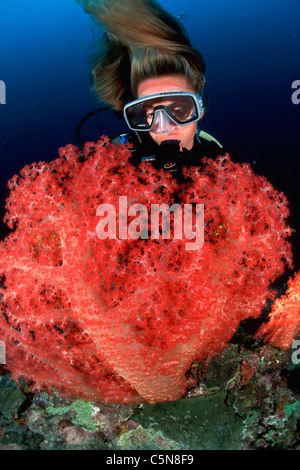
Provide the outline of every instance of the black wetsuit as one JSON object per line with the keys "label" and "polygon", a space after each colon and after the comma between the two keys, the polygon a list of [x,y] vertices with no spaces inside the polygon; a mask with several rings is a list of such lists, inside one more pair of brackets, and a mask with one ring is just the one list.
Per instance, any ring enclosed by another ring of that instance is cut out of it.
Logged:
{"label": "black wetsuit", "polygon": [[148,133],[141,133],[137,134],[133,132],[127,134],[123,134],[112,139],[115,144],[128,142],[133,144],[131,161],[136,167],[143,161],[150,161],[156,170],[162,168],[166,171],[171,172],[176,179],[181,180],[182,178],[181,168],[188,166],[201,166],[201,161],[203,157],[214,158],[225,153],[221,145],[212,140],[208,140],[201,137],[200,138],[198,132],[195,136],[194,144],[191,150],[184,149],[180,152],[179,141],[173,140],[166,140],[160,145],[156,144]]}

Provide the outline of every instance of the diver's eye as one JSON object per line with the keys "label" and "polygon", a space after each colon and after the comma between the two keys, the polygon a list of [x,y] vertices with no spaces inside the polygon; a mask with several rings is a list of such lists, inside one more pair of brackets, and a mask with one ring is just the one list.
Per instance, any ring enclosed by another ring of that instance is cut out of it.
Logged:
{"label": "diver's eye", "polygon": [[186,109],[181,107],[177,107],[174,109],[174,113],[179,117],[181,116],[182,117],[186,117],[187,113]]}
{"label": "diver's eye", "polygon": [[177,106],[173,108],[172,112],[176,118],[180,121],[186,120],[190,118],[193,110],[189,107],[183,106]]}
{"label": "diver's eye", "polygon": [[151,125],[154,115],[154,111],[153,109],[149,109],[147,110],[146,111],[146,119],[149,125],[150,123]]}

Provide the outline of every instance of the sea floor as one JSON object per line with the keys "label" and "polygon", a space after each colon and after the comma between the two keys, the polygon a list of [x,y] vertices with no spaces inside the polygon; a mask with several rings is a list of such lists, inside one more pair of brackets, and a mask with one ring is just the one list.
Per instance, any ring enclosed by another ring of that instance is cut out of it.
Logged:
{"label": "sea floor", "polygon": [[300,450],[300,365],[292,364],[292,350],[283,351],[258,342],[249,341],[249,345],[234,343],[230,344],[220,357],[214,359],[207,369],[195,362],[189,372],[197,381],[197,385],[188,391],[186,397],[178,401],[151,405],[144,403],[140,405],[108,404],[66,398],[55,392],[51,397],[46,393],[31,393],[29,385],[18,386],[9,379],[9,374],[2,365],[0,372],[0,450],[188,450]]}

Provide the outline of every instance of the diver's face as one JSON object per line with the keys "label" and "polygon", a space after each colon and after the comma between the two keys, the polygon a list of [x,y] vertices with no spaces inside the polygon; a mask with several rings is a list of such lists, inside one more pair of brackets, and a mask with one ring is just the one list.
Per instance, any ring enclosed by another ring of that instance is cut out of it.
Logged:
{"label": "diver's face", "polygon": [[[165,75],[167,76],[155,77],[146,79],[141,82],[138,87],[138,97],[150,95],[167,91],[175,91],[196,92],[188,84],[184,75]],[[171,127],[169,132],[165,133],[156,133],[149,131],[150,136],[159,146],[162,141],[172,139],[180,141],[180,151],[184,148],[189,150],[193,147],[195,134],[197,127],[197,122],[195,122],[182,126],[177,126]]]}

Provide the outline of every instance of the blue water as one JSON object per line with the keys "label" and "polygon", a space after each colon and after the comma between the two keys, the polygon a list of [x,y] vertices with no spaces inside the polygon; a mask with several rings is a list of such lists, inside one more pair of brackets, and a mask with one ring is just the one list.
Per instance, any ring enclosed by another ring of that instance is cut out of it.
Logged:
{"label": "blue water", "polygon": [[[202,128],[211,133],[243,161],[251,162],[258,173],[263,174],[280,190],[284,191],[289,198],[292,215],[291,224],[300,232],[300,203],[298,198],[300,145],[300,106],[292,103],[292,82],[300,79],[300,6],[298,0],[255,0],[244,2],[233,0],[184,0],[162,0],[161,5],[173,13],[179,14],[190,35],[193,45],[201,51],[207,63],[207,80],[210,103],[208,112],[202,123]],[[6,83],[6,104],[0,105],[0,183],[1,219],[6,194],[5,183],[8,178],[20,170],[25,164],[39,160],[53,160],[57,155],[57,148],[69,143],[77,144],[75,133],[77,124],[84,115],[100,105],[90,90],[87,57],[93,40],[95,27],[89,18],[73,0],[17,0],[13,2],[0,2],[0,79]],[[83,137],[87,140],[95,139],[103,133],[111,135],[126,129],[126,125],[107,111],[93,119],[83,128]],[[295,235],[294,246],[299,245],[299,235]],[[296,250],[296,266],[300,259]]]}

